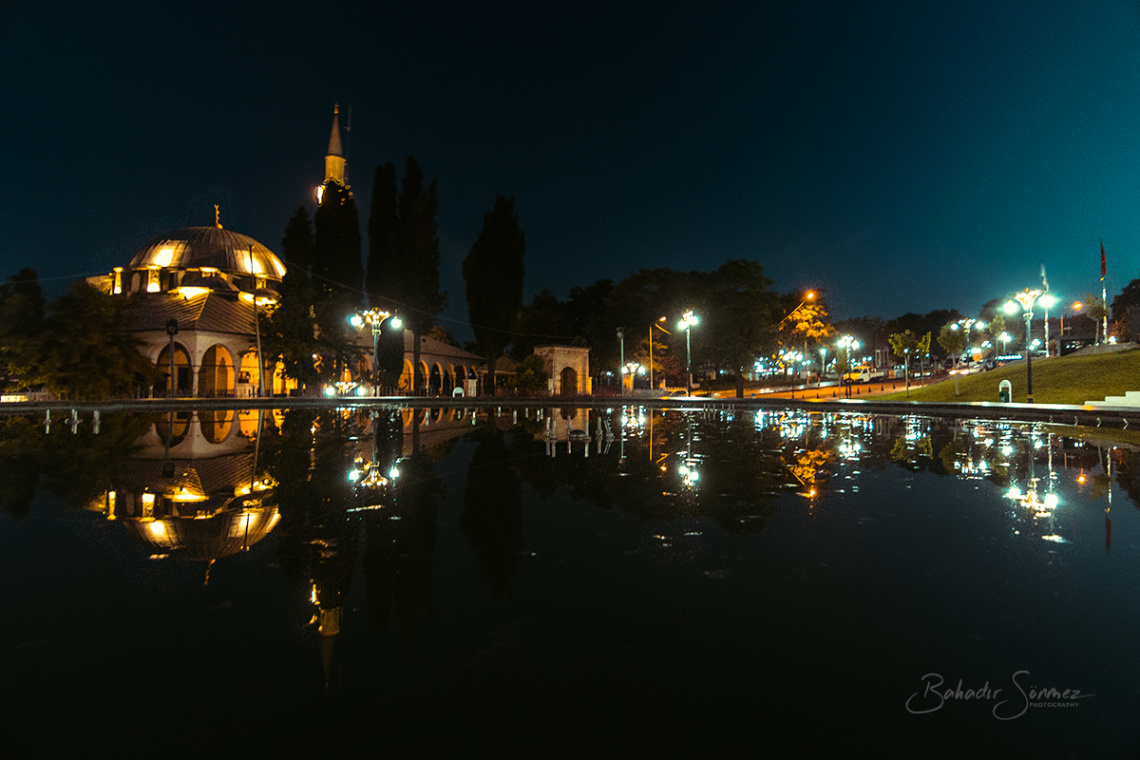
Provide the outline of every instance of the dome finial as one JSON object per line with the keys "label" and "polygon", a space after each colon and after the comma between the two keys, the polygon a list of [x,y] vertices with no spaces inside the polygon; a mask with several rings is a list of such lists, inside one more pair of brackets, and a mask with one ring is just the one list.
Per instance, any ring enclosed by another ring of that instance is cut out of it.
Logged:
{"label": "dome finial", "polygon": [[218,204],[214,204],[215,214],[215,219],[214,224],[217,229],[224,229],[220,222],[220,213]]}

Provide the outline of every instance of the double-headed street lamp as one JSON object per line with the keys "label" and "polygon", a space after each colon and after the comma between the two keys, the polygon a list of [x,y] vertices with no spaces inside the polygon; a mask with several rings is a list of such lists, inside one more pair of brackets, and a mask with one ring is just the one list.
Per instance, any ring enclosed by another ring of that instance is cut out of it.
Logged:
{"label": "double-headed street lamp", "polygon": [[967,354],[969,351],[969,344],[971,327],[976,325],[980,330],[985,329],[986,325],[980,320],[973,318],[964,318],[958,320],[950,326],[952,330],[956,331],[960,328],[965,331],[965,343]]}
{"label": "double-headed street lamp", "polygon": [[842,348],[845,352],[845,366],[843,374],[839,377],[840,386],[843,387],[845,377],[850,371],[850,356],[852,351],[856,350],[860,347],[860,343],[853,336],[847,335],[843,335],[837,342],[837,347]]}
{"label": "double-headed street lamp", "polygon": [[[634,385],[635,376],[639,374],[645,375],[645,367],[638,362],[634,361],[629,361],[624,364],[622,368],[622,373],[630,378],[630,389],[632,393],[635,390]],[[624,379],[623,381],[623,389],[624,387]]]}
{"label": "double-headed street lamp", "polygon": [[1019,305],[1024,315],[1026,327],[1027,392],[1027,403],[1033,403],[1032,373],[1031,360],[1032,349],[1031,344],[1031,327],[1032,309],[1036,300],[1042,295],[1042,291],[1038,289],[1027,289],[1014,295],[1014,301],[1007,302],[1003,308],[1006,313],[1012,315],[1016,314]]}
{"label": "double-headed street lamp", "polygon": [[691,328],[699,323],[699,317],[694,314],[692,310],[686,310],[683,315],[682,319],[678,322],[677,329],[684,329],[686,334],[687,363],[686,366],[686,395],[691,395],[692,382],[691,365]]}
{"label": "double-headed street lamp", "polygon": [[378,340],[382,325],[385,321],[391,319],[391,327],[399,330],[402,326],[402,320],[388,311],[374,308],[349,316],[349,322],[354,327],[361,328],[367,323],[371,328],[373,343],[373,375],[374,395],[379,395],[378,384],[379,363],[378,354]]}

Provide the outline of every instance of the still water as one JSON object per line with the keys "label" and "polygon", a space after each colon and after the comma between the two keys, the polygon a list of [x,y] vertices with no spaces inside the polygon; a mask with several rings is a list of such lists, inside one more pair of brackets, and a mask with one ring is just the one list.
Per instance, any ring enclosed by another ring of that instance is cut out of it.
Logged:
{"label": "still water", "polygon": [[207,754],[281,749],[289,756],[340,749],[371,756],[486,754],[623,757],[834,750],[861,757],[905,747],[917,756],[1129,757],[1140,749],[1134,694],[1139,683],[1137,582],[1140,577],[1140,461],[1126,434],[1018,423],[811,413],[801,410],[692,412],[631,407],[598,409],[192,412],[83,419],[0,418],[0,610],[0,718],[7,747],[192,749]]}

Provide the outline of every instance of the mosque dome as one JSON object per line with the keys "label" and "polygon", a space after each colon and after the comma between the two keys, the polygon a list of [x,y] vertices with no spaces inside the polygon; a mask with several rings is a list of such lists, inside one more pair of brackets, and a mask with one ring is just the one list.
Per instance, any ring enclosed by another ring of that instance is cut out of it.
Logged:
{"label": "mosque dome", "polygon": [[227,274],[240,275],[252,274],[279,281],[286,271],[281,259],[266,247],[251,237],[215,226],[190,227],[173,230],[149,242],[135,254],[129,265],[130,269],[155,268],[181,270],[211,268]]}

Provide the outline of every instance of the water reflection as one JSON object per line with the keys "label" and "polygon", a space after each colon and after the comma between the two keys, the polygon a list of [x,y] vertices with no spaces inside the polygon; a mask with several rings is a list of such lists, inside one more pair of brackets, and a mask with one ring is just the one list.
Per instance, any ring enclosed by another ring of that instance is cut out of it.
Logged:
{"label": "water reflection", "polygon": [[[676,581],[672,569],[696,556],[716,556],[717,563],[700,567],[700,579],[730,583],[733,570],[782,580],[745,588],[789,595],[767,597],[765,613],[795,621],[812,595],[833,589],[837,580],[820,581],[840,546],[857,552],[866,535],[851,528],[898,513],[921,514],[934,531],[954,535],[964,519],[1000,528],[969,535],[1006,554],[1041,558],[1043,567],[1089,543],[1087,515],[1095,513],[1098,554],[1102,512],[1104,551],[1112,550],[1113,505],[1138,504],[1140,477],[1133,441],[1118,431],[1111,440],[1088,430],[1008,422],[858,415],[782,410],[685,412],[629,405],[610,409],[463,409],[291,410],[119,415],[61,425],[25,417],[0,418],[0,507],[18,520],[33,516],[37,493],[54,496],[78,517],[125,534],[162,574],[192,563],[199,587],[224,572],[240,587],[243,555],[264,558],[237,595],[240,603],[261,596],[271,573],[304,608],[308,656],[319,666],[321,694],[370,694],[360,682],[398,671],[396,663],[374,664],[380,640],[387,652],[429,641],[426,679],[459,680],[466,696],[481,695],[484,662],[498,663],[516,648],[539,649],[519,670],[570,652],[591,628],[595,605],[630,581],[619,573],[593,577],[592,562],[639,577],[659,573]],[[645,647],[670,645],[669,634],[697,603],[668,584],[645,602],[658,637],[628,642],[614,632],[622,657]],[[450,636],[451,627],[468,631],[519,600],[527,599],[525,626],[493,630],[493,640],[475,647]],[[881,573],[883,595],[911,571],[905,546],[890,544],[864,571]],[[873,631],[878,620],[851,612],[854,626]],[[723,608],[735,611],[746,597],[724,593]],[[752,620],[748,633],[766,641],[772,631]],[[395,688],[432,691],[412,675]],[[787,542],[791,527],[804,531],[781,552],[771,534]],[[868,600],[843,597],[838,608],[857,608]],[[971,495],[968,503],[942,501],[949,492]],[[718,599],[719,590],[702,588],[699,599]],[[639,533],[645,545],[624,539],[623,531]],[[543,683],[533,683],[539,698],[550,697]],[[534,586],[558,588],[548,600]],[[938,567],[949,578],[962,569]],[[700,608],[719,619],[720,608]]]}

